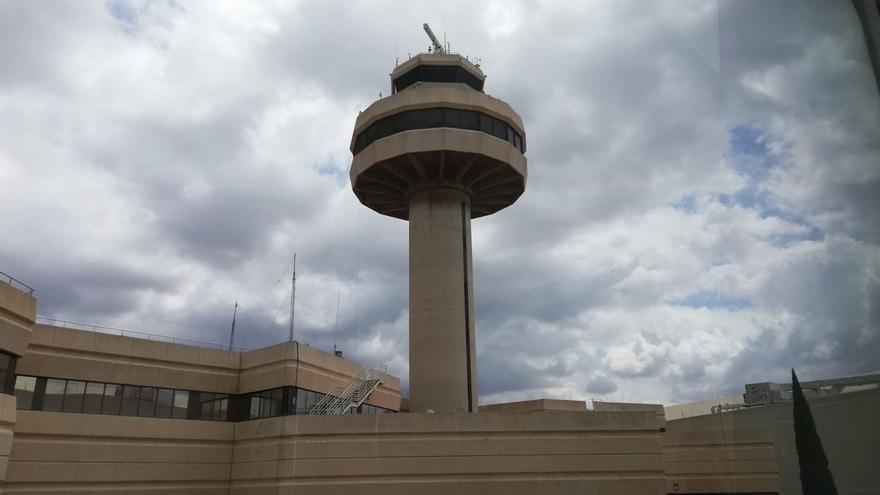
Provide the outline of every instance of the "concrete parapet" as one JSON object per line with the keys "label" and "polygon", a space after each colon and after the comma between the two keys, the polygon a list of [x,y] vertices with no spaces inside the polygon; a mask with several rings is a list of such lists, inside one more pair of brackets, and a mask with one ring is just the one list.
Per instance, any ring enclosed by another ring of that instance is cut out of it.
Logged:
{"label": "concrete parapet", "polygon": [[567,400],[545,399],[532,400],[484,405],[479,406],[480,412],[507,413],[551,412],[587,412],[586,403],[583,401]]}
{"label": "concrete parapet", "polygon": [[518,414],[413,414],[329,417],[295,416],[236,424],[231,494],[437,493],[575,493],[664,494],[660,435],[651,412],[597,413],[554,413]]}
{"label": "concrete parapet", "polygon": [[62,414],[20,410],[14,448],[10,459],[8,476],[3,486],[3,494],[34,493],[111,493],[226,494],[233,446],[233,423],[75,414]]}

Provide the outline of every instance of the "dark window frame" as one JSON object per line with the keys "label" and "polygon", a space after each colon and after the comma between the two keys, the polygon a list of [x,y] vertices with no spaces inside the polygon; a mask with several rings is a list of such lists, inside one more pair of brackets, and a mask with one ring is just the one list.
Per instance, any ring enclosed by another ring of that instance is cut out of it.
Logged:
{"label": "dark window frame", "polygon": [[407,110],[376,120],[356,136],[353,151],[355,156],[375,141],[404,131],[429,128],[450,128],[477,131],[506,141],[521,153],[525,153],[522,137],[513,125],[501,119],[478,111],[449,107],[431,107],[427,108]]}

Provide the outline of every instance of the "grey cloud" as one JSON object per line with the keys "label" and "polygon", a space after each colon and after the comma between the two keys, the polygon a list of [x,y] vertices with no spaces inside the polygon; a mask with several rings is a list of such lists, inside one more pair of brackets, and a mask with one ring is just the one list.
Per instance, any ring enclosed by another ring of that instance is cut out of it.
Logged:
{"label": "grey cloud", "polygon": [[584,390],[588,393],[603,395],[617,391],[617,387],[615,383],[607,377],[599,375],[589,381]]}

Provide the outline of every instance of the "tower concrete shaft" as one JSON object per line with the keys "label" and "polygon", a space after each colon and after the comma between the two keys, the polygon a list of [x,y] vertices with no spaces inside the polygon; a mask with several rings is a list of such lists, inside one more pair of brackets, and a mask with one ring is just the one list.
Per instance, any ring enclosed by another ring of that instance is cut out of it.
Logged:
{"label": "tower concrete shaft", "polygon": [[477,403],[473,284],[470,225],[470,197],[457,189],[438,187],[416,193],[411,197],[409,213],[410,259],[409,267],[410,275],[410,410],[417,411],[435,410],[476,412]]}
{"label": "tower concrete shaft", "polygon": [[413,412],[478,412],[474,290],[471,247],[471,219],[491,214],[512,204],[524,191],[527,173],[525,135],[521,119],[506,103],[482,93],[485,76],[479,68],[460,56],[440,53],[417,55],[392,71],[392,94],[373,103],[357,117],[350,148],[354,156],[350,173],[353,191],[364,205],[382,214],[410,221],[410,258],[409,409]]}

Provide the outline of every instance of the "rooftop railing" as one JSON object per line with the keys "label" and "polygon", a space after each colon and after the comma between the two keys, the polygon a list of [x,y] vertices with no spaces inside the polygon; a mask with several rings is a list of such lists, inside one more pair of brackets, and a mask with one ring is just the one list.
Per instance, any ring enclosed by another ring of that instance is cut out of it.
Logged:
{"label": "rooftop railing", "polygon": [[91,331],[114,335],[136,338],[153,341],[193,346],[201,348],[240,352],[247,350],[243,347],[214,342],[191,339],[137,331],[115,327],[49,318],[41,316],[37,316],[35,321],[39,324],[79,330]]}
{"label": "rooftop railing", "polygon": [[0,272],[0,282],[5,283],[29,295],[33,295],[34,289],[26,284],[18,280],[12,276],[3,272]]}

